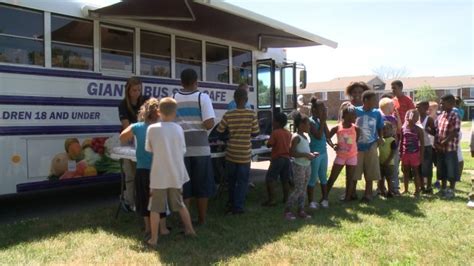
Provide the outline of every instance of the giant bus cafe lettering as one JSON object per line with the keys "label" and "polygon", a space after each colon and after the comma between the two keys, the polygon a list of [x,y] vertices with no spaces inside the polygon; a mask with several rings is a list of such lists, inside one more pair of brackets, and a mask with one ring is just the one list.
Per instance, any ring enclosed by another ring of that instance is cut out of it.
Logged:
{"label": "giant bus cafe lettering", "polygon": [[[87,93],[91,96],[102,96],[119,97],[123,97],[124,84],[119,84],[90,82],[87,87]],[[169,97],[176,93],[180,88],[172,88],[160,86],[143,85],[143,95],[150,97],[161,98],[165,97]],[[214,102],[218,102],[225,103],[227,91],[211,90],[203,90],[203,92],[209,95],[210,99]]]}
{"label": "giant bus cafe lettering", "polygon": [[100,120],[100,112],[85,112],[75,111],[71,112],[61,111],[53,111],[49,112],[43,111],[34,112],[26,111],[4,111],[1,116],[3,120],[62,120],[66,120],[70,118],[73,120]]}

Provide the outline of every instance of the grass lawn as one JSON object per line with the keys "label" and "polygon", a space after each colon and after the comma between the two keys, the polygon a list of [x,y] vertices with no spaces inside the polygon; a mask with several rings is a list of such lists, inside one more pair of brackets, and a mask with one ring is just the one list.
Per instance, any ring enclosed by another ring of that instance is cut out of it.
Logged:
{"label": "grass lawn", "polygon": [[[331,195],[329,209],[315,211],[311,220],[284,221],[282,217],[283,205],[272,208],[260,207],[264,192],[263,184],[258,184],[256,189],[250,191],[247,203],[248,212],[239,216],[223,216],[225,196],[211,201],[208,224],[197,228],[198,239],[185,239],[178,233],[179,229],[175,218],[170,219],[170,224],[173,228],[171,236],[162,237],[157,251],[147,250],[141,245],[142,235],[139,219],[132,214],[122,214],[116,221],[113,217],[116,205],[93,208],[87,212],[62,214],[55,217],[27,219],[1,225],[0,236],[0,264],[213,264],[266,265],[309,264],[313,265],[330,264],[342,265],[349,264],[401,264],[472,265],[474,236],[472,229],[474,225],[474,211],[466,208],[467,194],[471,188],[470,179],[466,176],[459,185],[456,198],[449,201],[441,199],[437,196],[424,196],[418,200],[410,195],[388,200],[379,198],[369,204],[356,202],[344,204],[336,200],[342,192],[343,179],[342,175]],[[474,170],[473,160],[464,152],[469,161],[465,167]]]}

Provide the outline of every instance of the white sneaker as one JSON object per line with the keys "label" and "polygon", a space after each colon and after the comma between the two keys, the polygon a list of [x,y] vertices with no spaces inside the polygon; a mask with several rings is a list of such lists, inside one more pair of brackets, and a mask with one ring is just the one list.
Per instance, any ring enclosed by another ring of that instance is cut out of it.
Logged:
{"label": "white sneaker", "polygon": [[329,206],[329,204],[327,200],[324,200],[321,202],[321,206],[324,208],[328,208]]}
{"label": "white sneaker", "polygon": [[316,202],[312,202],[309,204],[309,208],[312,209],[318,209],[319,208],[319,204]]}
{"label": "white sneaker", "polygon": [[467,207],[470,208],[474,208],[474,200],[470,200],[469,202],[468,200]]}

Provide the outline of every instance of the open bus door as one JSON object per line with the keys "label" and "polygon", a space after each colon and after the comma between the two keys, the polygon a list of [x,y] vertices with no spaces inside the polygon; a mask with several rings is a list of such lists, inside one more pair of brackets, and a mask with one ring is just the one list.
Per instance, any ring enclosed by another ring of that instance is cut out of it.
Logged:
{"label": "open bus door", "polygon": [[288,126],[290,130],[292,126],[292,120],[291,113],[295,111],[297,106],[297,87],[303,88],[306,87],[306,73],[304,65],[296,63],[284,63],[280,65],[276,65],[273,59],[257,60],[257,111],[261,134],[270,135],[272,130],[273,113],[283,112],[288,115],[289,121]]}

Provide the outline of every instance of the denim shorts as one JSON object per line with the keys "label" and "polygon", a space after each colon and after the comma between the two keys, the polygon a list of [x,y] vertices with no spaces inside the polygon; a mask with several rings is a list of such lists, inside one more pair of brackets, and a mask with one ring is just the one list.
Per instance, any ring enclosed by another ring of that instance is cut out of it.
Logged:
{"label": "denim shorts", "polygon": [[214,195],[216,190],[211,158],[210,156],[197,156],[193,157],[185,157],[184,160],[185,164],[190,180],[183,185],[183,199],[194,198],[209,198]]}
{"label": "denim shorts", "polygon": [[421,171],[421,177],[427,177],[431,178],[433,175],[433,147],[431,146],[425,146],[424,149],[424,157],[422,158]]}
{"label": "denim shorts", "polygon": [[438,152],[437,154],[437,158],[438,162],[437,165],[438,179],[452,181],[456,181],[458,177],[459,173],[459,164],[457,155],[457,151],[453,151],[449,152]]}
{"label": "denim shorts", "polygon": [[266,174],[266,180],[267,182],[272,181],[277,181],[279,176],[281,182],[287,182],[290,180],[291,164],[290,159],[285,157],[280,157],[273,159],[270,161],[270,165]]}

